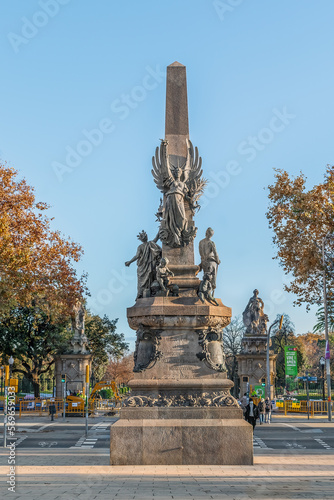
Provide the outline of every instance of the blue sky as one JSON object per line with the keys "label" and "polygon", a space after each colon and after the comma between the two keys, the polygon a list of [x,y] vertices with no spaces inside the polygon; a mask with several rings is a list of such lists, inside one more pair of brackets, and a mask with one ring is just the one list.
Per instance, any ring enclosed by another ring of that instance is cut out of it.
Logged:
{"label": "blue sky", "polygon": [[210,182],[202,207],[196,218],[199,242],[209,225],[215,229],[214,239],[221,259],[216,293],[235,315],[242,313],[254,288],[258,288],[271,321],[281,312],[289,314],[299,334],[313,328],[314,312],[292,307],[293,297],[283,292],[283,284],[287,280],[274,257],[275,251],[265,215],[268,203],[266,186],[273,182],[273,168],[285,168],[293,175],[302,170],[309,178],[309,186],[321,182],[327,164],[333,164],[334,67],[332,61],[334,50],[333,28],[334,2],[313,0],[269,2],[265,0],[223,0],[219,2],[203,0],[138,1],[38,0],[3,0],[0,7],[0,53],[2,72],[0,83],[0,155],[36,188],[36,199],[50,203],[55,227],[84,247],[85,254],[77,271],[88,271],[91,296],[87,303],[94,312],[119,318],[119,327],[133,347],[134,334],[127,325],[125,308],[133,305],[136,294],[136,265],[125,269],[124,262],[134,256],[138,243],[135,235],[144,228],[152,239],[158,230],[155,217],[160,195],[151,176],[151,156],[164,133],[165,67],[176,60],[187,66],[190,136],[203,158],[204,175]]}

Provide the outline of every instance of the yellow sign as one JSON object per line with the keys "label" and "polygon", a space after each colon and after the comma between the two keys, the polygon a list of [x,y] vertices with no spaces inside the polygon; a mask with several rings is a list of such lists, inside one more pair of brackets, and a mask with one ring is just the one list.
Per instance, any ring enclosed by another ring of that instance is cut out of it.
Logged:
{"label": "yellow sign", "polygon": [[300,409],[301,405],[299,402],[297,403],[292,402],[292,408],[298,409],[296,408]]}
{"label": "yellow sign", "polygon": [[18,391],[18,379],[16,378],[12,378],[10,379],[9,380],[9,387],[14,387],[15,392],[17,393]]}

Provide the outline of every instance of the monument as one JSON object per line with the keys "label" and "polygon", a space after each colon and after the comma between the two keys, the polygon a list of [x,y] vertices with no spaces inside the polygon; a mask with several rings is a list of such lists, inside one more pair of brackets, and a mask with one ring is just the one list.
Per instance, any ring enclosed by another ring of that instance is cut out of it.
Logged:
{"label": "monument", "polygon": [[[258,290],[254,290],[253,295],[250,299],[243,314],[243,320],[246,330],[242,342],[242,347],[241,352],[238,356],[238,371],[240,379],[240,393],[243,394],[247,392],[247,385],[253,389],[258,388],[263,386],[263,395],[265,392],[265,388],[262,384],[266,384],[267,374],[266,366],[267,366],[266,356],[267,348],[267,328],[268,316],[263,312],[264,304],[262,300],[258,295]],[[277,355],[270,353],[269,358],[270,376],[272,380],[276,373],[276,361]],[[271,383],[271,398],[274,398],[274,384]]]}
{"label": "monument", "polygon": [[77,301],[73,309],[72,322],[72,330],[73,334],[68,348],[65,353],[58,356],[55,361],[56,395],[57,398],[63,398],[63,389],[61,379],[64,373],[66,376],[66,390],[77,393],[84,390],[86,366],[91,364],[91,354],[88,348],[88,341],[85,332],[85,310],[81,302]]}
{"label": "monument", "polygon": [[[213,231],[208,229],[205,243],[201,242],[201,266],[196,265],[194,258],[194,240],[197,230],[194,219],[206,182],[202,177],[201,158],[189,139],[186,71],[186,67],[177,62],[167,67],[167,82],[165,136],[154,155],[152,172],[155,184],[163,195],[156,215],[160,224],[157,236],[148,249],[142,262],[138,260],[138,292],[135,305],[127,310],[129,326],[137,332],[134,375],[129,384],[132,393],[123,403],[119,419],[111,428],[111,446],[110,457],[112,465],[239,464],[253,464],[252,427],[243,420],[242,411],[230,392],[233,383],[227,379],[222,340],[223,328],[230,323],[231,312],[214,293],[219,258],[211,239]],[[201,268],[203,272],[202,282],[197,276]],[[157,243],[158,238],[161,242],[160,256]]]}

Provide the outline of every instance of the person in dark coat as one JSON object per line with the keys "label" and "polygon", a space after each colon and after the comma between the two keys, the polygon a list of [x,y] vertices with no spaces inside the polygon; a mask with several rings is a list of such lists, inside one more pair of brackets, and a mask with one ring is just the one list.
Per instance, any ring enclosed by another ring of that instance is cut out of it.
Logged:
{"label": "person in dark coat", "polygon": [[245,410],[245,420],[250,423],[253,427],[253,431],[254,430],[256,425],[256,421],[259,416],[258,408],[254,403],[252,398],[250,398]]}
{"label": "person in dark coat", "polygon": [[259,402],[258,404],[258,408],[259,414],[260,425],[265,422],[265,401],[263,397]]}

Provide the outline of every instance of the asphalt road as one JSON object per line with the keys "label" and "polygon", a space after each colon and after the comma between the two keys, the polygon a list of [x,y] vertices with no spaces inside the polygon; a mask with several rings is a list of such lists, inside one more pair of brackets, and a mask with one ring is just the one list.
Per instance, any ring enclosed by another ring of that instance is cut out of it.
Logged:
{"label": "asphalt road", "polygon": [[[94,423],[89,423],[88,428],[88,437],[85,436],[85,420],[78,421],[77,417],[74,423],[67,419],[64,423],[60,418],[58,421],[42,423],[19,423],[16,428],[15,437],[7,435],[7,443],[15,439],[17,449],[28,448],[68,448],[72,449],[77,448],[109,448],[110,438],[110,425],[116,421],[114,417]],[[3,446],[3,433],[0,436],[0,446]]]}
{"label": "asphalt road", "polygon": [[[90,420],[88,436],[85,436],[85,420],[77,418],[73,419],[67,418],[64,423],[61,418],[53,422],[45,419],[39,422],[18,422],[15,435],[17,449],[63,448],[72,449],[109,449],[110,441],[110,427],[118,418],[107,417]],[[253,442],[255,451],[263,452],[273,450],[311,450],[315,452],[324,451],[334,454],[334,424],[326,424],[302,420],[296,423],[285,423],[278,421],[268,424],[256,425]],[[3,446],[3,425],[0,424],[0,446]],[[12,440],[12,436],[8,436],[8,441]]]}
{"label": "asphalt road", "polygon": [[287,450],[315,450],[313,451],[325,450],[334,452],[334,425],[329,424],[325,425],[317,424],[316,422],[307,424],[303,423],[292,424],[276,423],[257,425],[255,429],[253,442],[254,450],[258,449]]}

